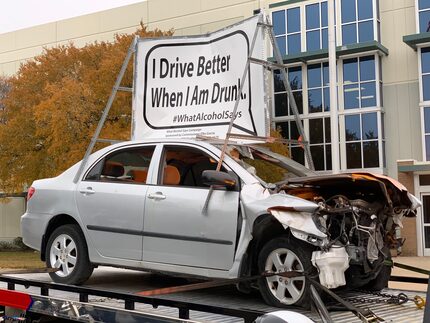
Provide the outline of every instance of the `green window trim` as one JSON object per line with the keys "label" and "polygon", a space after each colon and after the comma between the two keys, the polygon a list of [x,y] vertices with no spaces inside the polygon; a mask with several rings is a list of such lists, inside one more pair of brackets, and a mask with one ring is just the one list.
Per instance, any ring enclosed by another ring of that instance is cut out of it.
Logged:
{"label": "green window trim", "polygon": [[426,171],[430,171],[430,164],[416,164],[414,165],[398,165],[398,172],[413,172]]}
{"label": "green window trim", "polygon": [[269,4],[269,9],[274,8],[275,8],[292,4],[297,3],[303,2],[307,0],[285,0],[280,2]]}
{"label": "green window trim", "polygon": [[[378,51],[383,55],[388,56],[389,50],[377,41],[369,41],[371,42],[360,43],[348,45],[338,46],[336,49],[336,57],[352,54],[361,53],[369,51]],[[288,55],[283,55],[283,60],[284,64],[289,64],[297,62],[307,62],[307,61],[325,58],[328,58],[328,49],[322,49],[315,51],[303,52],[298,54]],[[275,61],[274,57],[270,57],[269,60],[271,61]]]}
{"label": "green window trim", "polygon": [[403,42],[413,49],[415,52],[417,49],[417,45],[425,44],[426,43],[430,43],[430,32],[425,32],[427,33],[422,33],[407,35],[403,36]]}

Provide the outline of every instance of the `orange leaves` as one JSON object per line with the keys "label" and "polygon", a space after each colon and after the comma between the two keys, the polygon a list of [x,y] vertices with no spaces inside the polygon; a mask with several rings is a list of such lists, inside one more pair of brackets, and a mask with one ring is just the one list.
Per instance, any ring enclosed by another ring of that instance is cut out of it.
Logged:
{"label": "orange leaves", "polygon": [[[149,31],[142,25],[133,35],[116,35],[114,42],[96,42],[79,49],[72,44],[46,49],[39,55],[22,65],[17,74],[6,81],[10,89],[0,103],[5,107],[0,113],[0,120],[5,120],[4,124],[0,123],[0,191],[21,191],[35,179],[43,177],[51,177],[57,175],[81,159],[100,118],[130,44],[136,34],[143,37],[172,36],[172,31],[164,32],[157,30]],[[119,93],[113,105],[102,133],[102,138],[119,139],[125,140],[130,137],[131,117],[131,93]],[[131,63],[121,85],[132,87],[132,65]]]}

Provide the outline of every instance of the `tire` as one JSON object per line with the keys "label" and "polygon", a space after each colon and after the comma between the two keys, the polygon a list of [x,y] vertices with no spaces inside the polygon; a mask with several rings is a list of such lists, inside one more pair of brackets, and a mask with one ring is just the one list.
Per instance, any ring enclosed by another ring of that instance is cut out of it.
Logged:
{"label": "tire", "polygon": [[79,285],[85,282],[91,275],[93,271],[93,267],[90,262],[85,238],[79,226],[75,224],[70,224],[61,226],[54,230],[50,236],[46,248],[46,264],[48,268],[59,268],[59,271],[50,273],[49,274],[52,280],[57,283]]}
{"label": "tire", "polygon": [[[387,265],[383,264],[381,269],[377,276],[372,280],[367,283],[363,288],[366,290],[373,291],[379,291],[383,289],[388,287],[388,283],[391,275],[392,269],[392,267]],[[390,255],[387,259],[387,260],[391,260],[391,256]]]}
{"label": "tire", "polygon": [[[259,272],[272,271],[294,270],[303,272],[304,271],[311,274],[316,273],[316,269],[312,264],[311,259],[313,247],[292,237],[278,237],[268,242],[261,250],[258,259],[258,266]],[[279,307],[284,307],[294,305],[306,308],[310,308],[310,282],[303,276],[289,279],[278,276],[272,276],[259,279],[259,286],[260,292],[265,302],[269,305]]]}

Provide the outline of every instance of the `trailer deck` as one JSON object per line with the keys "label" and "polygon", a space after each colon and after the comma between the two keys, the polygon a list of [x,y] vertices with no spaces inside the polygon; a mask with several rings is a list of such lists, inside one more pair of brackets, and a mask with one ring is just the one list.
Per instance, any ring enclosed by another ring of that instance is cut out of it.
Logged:
{"label": "trailer deck", "polygon": [[[258,292],[247,295],[239,293],[234,286],[217,287],[203,290],[191,291],[152,297],[135,296],[137,292],[171,286],[176,286],[189,283],[183,279],[157,275],[137,271],[100,267],[86,285],[81,287],[52,284],[48,274],[25,274],[0,276],[0,288],[7,289],[13,289],[31,294],[41,303],[48,303],[53,300],[60,304],[62,299],[65,303],[63,309],[68,306],[72,308],[109,309],[115,318],[127,316],[131,319],[134,315],[147,315],[147,319],[155,322],[157,317],[168,321],[187,320],[203,322],[251,322],[257,317],[269,312],[278,311],[279,308],[267,306],[261,298]],[[385,303],[381,297],[358,292],[345,292],[338,294],[345,299],[350,299],[353,304],[360,308],[369,308],[376,314],[388,322],[423,322],[424,310],[417,308],[413,302],[407,302],[401,305]],[[354,314],[348,311],[330,311],[330,316],[334,322],[361,322]],[[425,298],[425,293],[421,292],[386,289],[382,292],[396,295],[402,292],[412,299],[416,294]],[[316,322],[323,322],[318,314],[291,306],[290,310],[302,313]],[[78,320],[88,321],[88,316],[84,316]],[[375,303],[367,303],[373,299]],[[362,304],[363,299],[368,300]]]}

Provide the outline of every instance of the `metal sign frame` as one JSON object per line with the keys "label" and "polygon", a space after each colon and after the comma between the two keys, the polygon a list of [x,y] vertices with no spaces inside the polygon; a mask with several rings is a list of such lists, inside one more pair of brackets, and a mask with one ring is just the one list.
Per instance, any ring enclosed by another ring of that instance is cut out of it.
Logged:
{"label": "metal sign frame", "polygon": [[[242,95],[243,85],[245,80],[248,75],[248,68],[250,63],[254,63],[269,67],[275,66],[277,68],[281,71],[283,81],[290,104],[298,130],[300,136],[301,136],[306,158],[308,163],[308,167],[312,170],[315,170],[309,145],[300,116],[290,84],[286,70],[287,65],[283,64],[282,56],[274,36],[273,29],[269,16],[266,16],[266,22],[260,22],[257,24],[251,45],[250,52],[242,78],[238,96],[236,100],[234,108],[222,150],[222,153],[216,169],[218,171],[220,170],[229,139],[232,135],[231,131],[234,123],[234,117],[237,111],[238,106],[241,93]],[[274,54],[277,64],[256,59],[251,56],[255,46],[255,41],[260,27],[263,31],[268,33],[271,44],[274,51]]]}
{"label": "metal sign frame", "polygon": [[[285,64],[283,64],[282,56],[274,37],[273,28],[268,15],[263,23],[263,15],[261,14],[260,22],[258,22],[254,33],[245,68],[242,77],[240,87],[224,142],[221,155],[217,167],[217,171],[221,169],[222,162],[225,156],[227,145],[230,138],[239,136],[231,132],[234,124],[234,117],[237,111],[244,84],[249,72],[249,67],[251,63],[259,64],[269,69],[280,69],[284,85],[289,102],[294,115],[294,119],[300,136],[302,140],[296,142],[303,146],[308,166],[311,170],[315,170],[310,149],[294,96],[289,82]],[[138,40],[138,36],[135,36],[129,48],[114,85],[107,103],[103,111],[101,118],[88,146],[82,161],[77,172],[72,182],[77,183],[97,142],[106,142],[111,140],[101,139],[99,137],[115,98],[118,91],[122,91],[133,92],[135,80],[133,76],[133,88],[128,88],[120,86],[124,75],[131,58],[135,53]],[[257,36],[261,27],[263,32],[267,32],[272,46],[277,63],[269,62],[256,59],[251,56],[254,49]],[[272,142],[278,139],[268,137],[265,139],[258,137],[258,141]],[[211,195],[212,187],[209,192],[207,200],[203,209],[205,211]],[[291,139],[288,143],[295,143]]]}

